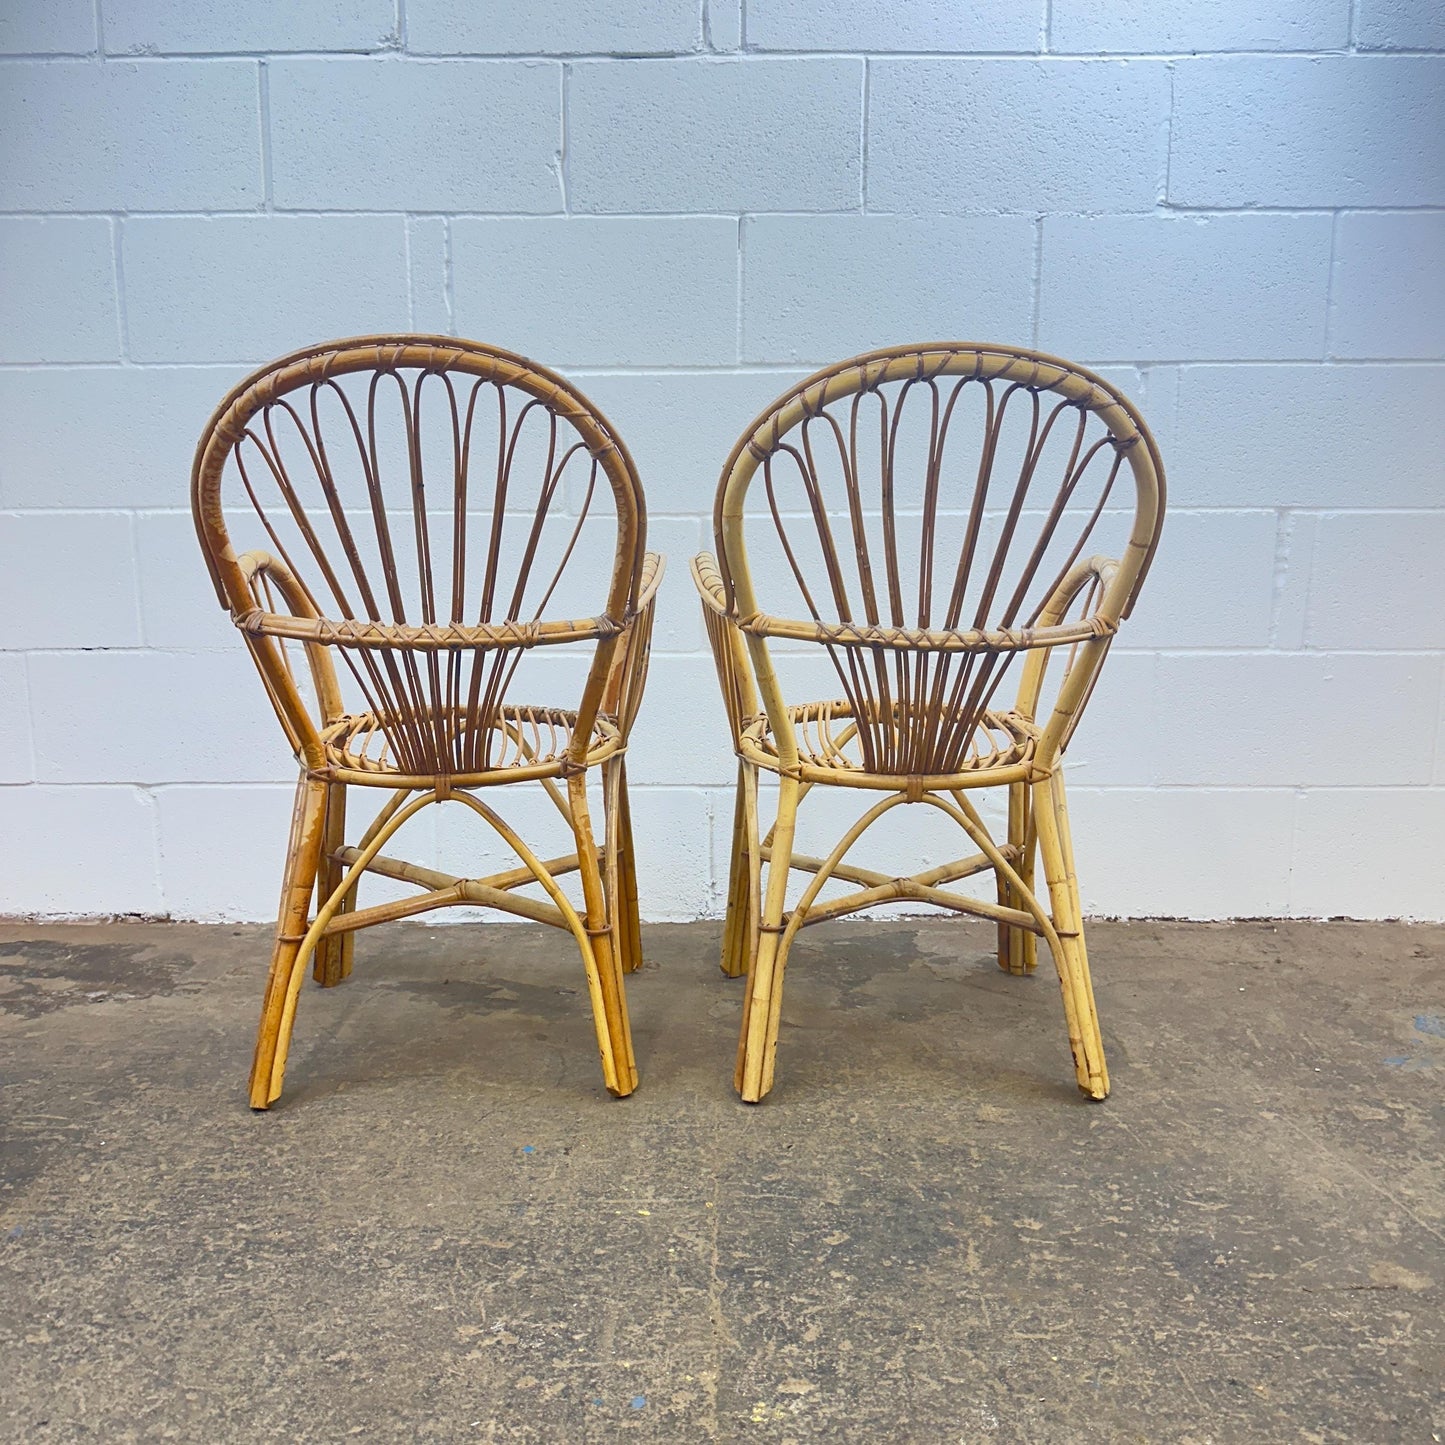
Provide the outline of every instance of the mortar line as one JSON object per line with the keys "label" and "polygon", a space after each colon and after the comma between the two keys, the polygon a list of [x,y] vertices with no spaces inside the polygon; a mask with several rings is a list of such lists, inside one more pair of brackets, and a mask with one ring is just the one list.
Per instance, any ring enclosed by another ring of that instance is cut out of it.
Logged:
{"label": "mortar line", "polygon": [[1335,275],[1338,235],[1341,213],[1337,208],[1332,214],[1329,256],[1327,267],[1322,353],[1321,360],[1327,362],[1331,359],[1331,336],[1333,329],[1335,297]]}
{"label": "mortar line", "polygon": [[868,183],[870,156],[869,139],[871,96],[871,57],[864,57],[862,91],[862,112],[860,146],[861,159],[860,164],[860,209],[864,214],[868,214]]}
{"label": "mortar line", "polygon": [[570,84],[572,72],[570,62],[561,65],[559,175],[562,199],[562,212],[563,216],[571,214],[570,160],[569,131]]}
{"label": "mortar line", "polygon": [[269,80],[269,69],[267,60],[261,60],[258,65],[259,80],[258,85],[260,140],[263,186],[263,209],[267,212],[274,212],[273,171],[271,141]]}
{"label": "mortar line", "polygon": [[124,218],[116,217],[111,222],[112,261],[116,292],[116,311],[121,363],[122,367],[128,366],[130,356],[130,343],[123,254],[123,232]]}

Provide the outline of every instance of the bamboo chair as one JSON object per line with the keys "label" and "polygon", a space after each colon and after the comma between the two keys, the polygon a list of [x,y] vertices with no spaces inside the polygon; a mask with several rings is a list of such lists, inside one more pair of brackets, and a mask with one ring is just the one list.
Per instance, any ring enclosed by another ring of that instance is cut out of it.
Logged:
{"label": "bamboo chair", "polygon": [[[264,1110],[280,1096],[299,990],[310,960],[318,983],[332,987],[350,975],[355,930],[453,904],[483,905],[569,931],[583,957],[606,1089],[625,1097],[638,1082],[621,977],[642,962],[624,752],[645,679],[660,558],[645,552],[644,497],[628,451],[601,413],[563,379],[518,356],[457,338],[397,335],[342,340],[288,354],[241,383],[219,404],[198,445],[191,483],[195,524],[215,588],[247,645],[300,767],[279,915],[250,1083],[251,1107]],[[383,855],[388,839],[423,809],[452,801],[482,818],[517,856],[521,866],[479,878],[458,877]],[[572,831],[574,852],[543,860],[477,790],[539,783]],[[368,873],[420,887],[420,895],[364,908],[356,905],[357,883]],[[353,844],[347,844],[348,792],[381,789],[379,810]],[[569,693],[570,708],[516,700],[523,679]],[[594,831],[586,784],[595,767],[604,786],[601,837]],[[557,880],[579,872],[583,905],[575,907]],[[232,533],[249,530],[264,548],[238,552]],[[527,669],[570,654],[575,666],[565,669]],[[592,615],[557,613],[562,598]],[[535,881],[544,899],[517,891]]]}
{"label": "bamboo chair", "polygon": [[[1057,966],[1078,1088],[1101,1100],[1109,1086],[1085,949],[1061,763],[1120,620],[1130,613],[1156,547],[1163,518],[1164,476],[1157,449],[1137,411],[1113,386],[1082,368],[1043,354],[987,344],[942,343],[875,351],[821,371],[780,397],[746,429],[724,466],[713,512],[717,555],[700,554],[692,564],[739,763],[722,969],[748,978],[734,1084],[745,1101],[760,1102],[773,1084],[785,960],[799,928],[892,901],[918,902],[997,921],[999,965],[1015,975],[1031,972],[1042,936]],[[977,851],[908,878],[850,864],[844,856],[875,822],[901,804],[926,804],[953,819]],[[826,856],[804,855],[793,847],[800,801],[819,785],[880,795]],[[836,676],[837,700],[797,702],[779,674],[826,658]],[[1007,788],[1006,838],[995,841],[973,799],[980,788]],[[760,837],[759,774],[778,778],[777,821]],[[991,871],[997,897],[977,898],[947,886]],[[1022,659],[1013,708],[994,702],[1015,659]],[[1118,533],[1117,561],[1088,551],[1108,531]],[[797,903],[787,908],[790,871],[808,876]],[[1042,855],[1048,907],[1035,889],[1035,851]],[[820,898],[828,881],[855,885],[844,897]],[[1132,486],[1115,487],[1125,463]]]}

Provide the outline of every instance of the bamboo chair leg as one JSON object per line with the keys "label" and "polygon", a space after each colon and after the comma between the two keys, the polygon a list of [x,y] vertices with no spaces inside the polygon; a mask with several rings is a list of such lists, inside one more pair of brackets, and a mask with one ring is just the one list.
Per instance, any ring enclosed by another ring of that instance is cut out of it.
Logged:
{"label": "bamboo chair leg", "polygon": [[618,763],[617,773],[618,777],[616,797],[614,803],[618,810],[618,895],[616,909],[621,960],[624,973],[636,972],[643,964],[639,895],[625,758]]}
{"label": "bamboo chair leg", "polygon": [[[1015,867],[1022,881],[1032,890],[1037,843],[1032,813],[1029,785],[1021,782],[1009,785],[1008,841],[1017,849]],[[1001,922],[998,927],[998,960],[1000,968],[1016,975],[1030,974],[1037,967],[1036,934]],[[1011,883],[1000,875],[998,879],[998,902],[1005,906],[1022,909],[1027,906]]]}
{"label": "bamboo chair leg", "polygon": [[1055,960],[1059,974],[1069,1038],[1080,1090],[1097,1101],[1108,1096],[1109,1082],[1082,930],[1081,912],[1062,776],[1058,773],[1033,785],[1033,804],[1039,844],[1058,940]]}
{"label": "bamboo chair leg", "polygon": [[774,830],[756,959],[749,971],[734,1083],[744,1102],[759,1103],[772,1088],[780,1019],[781,990],[786,959],[782,921],[785,905],[800,789],[796,779],[784,775],[780,783],[777,821]]}
{"label": "bamboo chair leg", "polygon": [[[316,886],[317,908],[321,907],[339,884],[345,869],[331,855],[345,845],[346,785],[342,783],[327,784],[322,851]],[[313,965],[313,977],[322,987],[332,987],[346,980],[352,973],[355,932],[349,931],[342,934],[323,938],[316,949]],[[337,910],[341,913],[350,912],[354,906],[355,894],[353,890]]]}
{"label": "bamboo chair leg", "polygon": [[278,1094],[272,1092],[273,1065],[283,1024],[292,971],[307,930],[308,912],[323,844],[327,786],[323,781],[303,775],[298,785],[288,846],[275,941],[251,1071],[250,1100],[252,1109],[265,1110]]}
{"label": "bamboo chair leg", "polygon": [[756,887],[756,772],[740,760],[738,769],[729,879],[720,967],[728,977],[741,977],[749,971],[756,944],[758,897]]}
{"label": "bamboo chair leg", "polygon": [[602,870],[599,864],[588,804],[585,773],[579,771],[568,779],[569,802],[584,897],[586,934],[599,985],[594,1001],[594,1022],[604,1069],[604,1084],[613,1095],[624,1098],[635,1090],[638,1080],[623,987],[623,971],[616,942],[616,921],[610,917]]}

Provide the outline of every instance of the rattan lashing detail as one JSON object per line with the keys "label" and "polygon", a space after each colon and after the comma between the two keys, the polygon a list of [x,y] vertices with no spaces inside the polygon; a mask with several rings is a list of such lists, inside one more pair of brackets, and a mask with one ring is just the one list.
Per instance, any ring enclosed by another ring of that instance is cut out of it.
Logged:
{"label": "rattan lashing detail", "polygon": [[[245,640],[301,768],[273,956],[251,1077],[251,1105],[264,1109],[279,1096],[301,982],[313,954],[318,982],[335,985],[350,973],[353,935],[359,928],[453,904],[484,904],[570,931],[582,955],[606,1088],[625,1096],[637,1081],[621,976],[641,964],[638,905],[625,772],[625,748],[645,680],[661,558],[646,553],[644,496],[629,454],[603,415],[562,378],[514,354],[456,338],[386,335],[327,343],[288,354],[242,382],[222,400],[201,438],[192,475],[193,515],[214,588]],[[424,807],[457,802],[481,818],[516,853],[521,866],[481,878],[457,877],[382,854],[388,840]],[[599,493],[612,497],[615,545],[594,616],[557,619],[548,605],[577,562],[579,541]],[[539,782],[573,832],[575,852],[543,860],[476,790]],[[590,656],[574,707],[512,696],[524,656],[569,645]],[[582,497],[555,571],[537,570],[569,476]],[[347,795],[353,786],[388,789],[379,812],[353,845],[346,840]],[[418,896],[361,910],[354,891],[366,872],[417,886]],[[267,545],[238,554],[227,508],[239,504],[253,516]],[[602,776],[602,834],[595,835],[586,783],[591,768]],[[579,871],[585,902],[576,909],[556,880]],[[524,460],[531,445],[545,457],[540,474]],[[489,455],[478,439],[489,425],[497,441]],[[516,891],[539,883],[545,901]]]}
{"label": "rattan lashing detail", "polygon": [[[773,1085],[785,960],[798,928],[885,902],[922,902],[997,921],[1000,966],[1019,974],[1034,968],[1036,937],[1044,937],[1057,965],[1078,1086],[1093,1099],[1107,1095],[1108,1081],[1084,943],[1061,761],[1120,622],[1131,611],[1158,543],[1164,508],[1164,472],[1154,441],[1132,404],[1102,378],[1059,358],[1018,348],[972,343],[931,343],[872,352],[828,367],[781,395],[743,432],[723,469],[714,507],[715,553],[696,557],[693,570],[739,764],[722,968],[749,977],[734,1081],[744,1100],[759,1101]],[[925,804],[953,819],[978,851],[908,878],[846,862],[848,851],[877,820],[904,804]],[[826,857],[804,855],[793,846],[799,804],[816,785],[858,788],[875,799]],[[807,615],[788,617],[767,610],[749,556],[751,527],[770,528]],[[922,406],[925,440],[916,548],[905,558],[904,511],[897,503],[899,438]],[[813,644],[830,659],[842,694],[833,701],[797,702],[783,686],[788,660],[778,645]],[[1009,792],[1007,841],[996,842],[970,798],[973,790],[994,785]],[[1117,559],[1090,553],[1100,518],[1123,507],[1131,519]],[[779,777],[778,816],[765,832],[759,821],[759,772]],[[986,871],[996,875],[996,903],[946,886]],[[1001,464],[1010,419],[1022,410],[1027,426],[1017,465]],[[981,412],[974,446],[957,443],[958,419],[975,400]],[[955,554],[941,554],[940,518],[955,513],[963,532]],[[1065,446],[1062,474],[1046,479],[1040,468],[1056,438]],[[1013,707],[1000,705],[1001,685],[1017,659],[1023,659]],[[1041,701],[1049,661],[1061,652],[1051,708]],[[809,878],[796,904],[785,907],[792,870]],[[857,885],[846,897],[820,899],[830,878]],[[1033,886],[1036,854],[1043,859],[1048,907]],[[917,565],[916,591],[905,584],[903,561]]]}

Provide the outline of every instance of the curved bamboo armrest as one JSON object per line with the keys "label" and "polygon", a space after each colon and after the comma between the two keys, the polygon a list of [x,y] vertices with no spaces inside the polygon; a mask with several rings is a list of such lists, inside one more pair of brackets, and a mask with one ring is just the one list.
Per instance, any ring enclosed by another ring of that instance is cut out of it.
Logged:
{"label": "curved bamboo armrest", "polygon": [[696,586],[704,605],[724,618],[729,616],[725,585],[715,558],[710,552],[701,552],[694,557],[691,564],[691,572]]}
{"label": "curved bamboo armrest", "polygon": [[665,556],[650,552],[645,554],[639,580],[639,592],[626,637],[616,650],[603,696],[602,711],[617,717],[625,740],[628,736],[641,702],[648,664],[657,590],[665,570]]}
{"label": "curved bamboo armrest", "polygon": [[[1064,750],[1089,698],[1105,653],[1116,629],[1116,625],[1099,635],[1103,646],[1092,648],[1072,647],[1065,662],[1052,717],[1046,729],[1040,756],[1045,759]],[[1078,561],[1063,578],[1038,615],[1043,631],[1059,628],[1062,619],[1079,596],[1087,592],[1093,605],[1108,591],[1122,565],[1116,559],[1096,556]],[[1024,663],[1015,711],[1035,723],[1044,679],[1052,654],[1050,647],[1031,652]]]}
{"label": "curved bamboo armrest", "polygon": [[743,731],[749,720],[760,712],[760,703],[745,640],[728,606],[725,587],[715,557],[704,551],[693,558],[690,570],[702,601],[707,636],[724,701],[735,749],[740,748]]}
{"label": "curved bamboo armrest", "polygon": [[[283,646],[271,644],[263,635],[246,631],[246,637],[271,700],[294,751],[314,766],[321,754],[319,731],[297,687],[289,658]],[[288,567],[270,554],[258,550],[245,553],[236,562],[248,592],[256,605],[251,611],[261,613],[261,585],[273,586],[287,607],[302,617],[315,618],[315,607]],[[344,707],[333,660],[325,646],[306,640],[305,647],[322,728],[341,717]],[[232,611],[233,620],[240,626],[242,620]]]}
{"label": "curved bamboo armrest", "polygon": [[635,615],[639,615],[653,605],[656,593],[665,571],[666,559],[662,554],[647,552],[644,557],[639,586],[639,593],[635,608]]}

